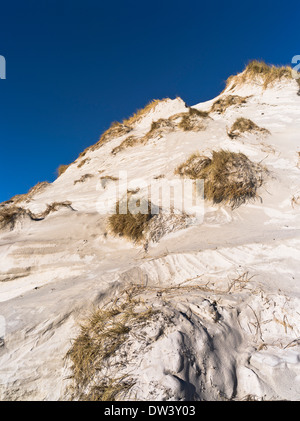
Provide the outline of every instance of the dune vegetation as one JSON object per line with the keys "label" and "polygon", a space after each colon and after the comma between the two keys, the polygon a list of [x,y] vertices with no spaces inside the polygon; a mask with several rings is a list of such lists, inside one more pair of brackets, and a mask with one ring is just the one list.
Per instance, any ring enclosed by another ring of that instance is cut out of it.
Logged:
{"label": "dune vegetation", "polygon": [[211,158],[196,153],[192,155],[182,164],[175,170],[175,174],[185,177],[204,180],[204,198],[216,204],[221,203],[228,204],[233,208],[237,207],[251,199],[258,199],[257,190],[263,183],[263,175],[267,172],[265,168],[258,164],[251,162],[245,154],[222,150],[217,151],[213,151]]}
{"label": "dune vegetation", "polygon": [[[284,78],[287,79],[292,79],[292,68],[289,66],[278,66],[266,64],[264,61],[252,60],[245,68],[243,72],[236,75],[231,76],[227,79],[226,86],[227,89],[230,85],[235,86],[239,85],[256,80],[260,79],[263,85],[264,89],[274,84],[274,82],[278,81]],[[300,79],[297,79],[299,86],[300,88]]]}
{"label": "dune vegetation", "polygon": [[21,207],[13,205],[0,208],[0,229],[8,228],[11,230],[13,230],[17,222],[23,218],[23,217],[27,217],[34,221],[42,220],[52,212],[58,211],[60,208],[65,207],[73,210],[71,203],[72,202],[66,201],[64,202],[54,202],[47,205],[45,210],[41,213],[35,214],[28,209]]}
{"label": "dune vegetation", "polygon": [[243,97],[236,95],[227,95],[220,98],[214,102],[211,108],[210,112],[215,112],[220,114],[224,114],[227,109],[232,106],[239,106],[245,104],[247,101],[248,97]]}
{"label": "dune vegetation", "polygon": [[[120,368],[123,368],[122,362],[114,359],[115,355],[118,353],[128,340],[132,330],[140,329],[148,323],[157,312],[136,297],[134,288],[130,288],[120,292],[115,300],[110,301],[101,307],[93,311],[89,318],[81,325],[80,333],[73,342],[71,347],[67,353],[66,358],[70,363],[71,377],[72,381],[71,390],[71,399],[83,401],[115,401],[122,397],[124,399],[132,387],[135,383],[131,376],[119,374]],[[105,375],[107,364],[111,367],[115,367],[115,376]]]}
{"label": "dune vegetation", "polygon": [[[126,238],[139,244],[144,238],[146,230],[147,231],[149,223],[152,217],[151,210],[152,206],[151,202],[144,199],[137,200],[136,205],[140,208],[145,208],[146,212],[144,213],[139,212],[137,213],[133,213],[130,207],[131,203],[131,194],[126,202],[118,201],[116,205],[116,213],[109,216],[108,221],[108,227],[111,232],[115,235],[121,236]],[[124,208],[126,213],[123,213],[123,208]]]}
{"label": "dune vegetation", "polygon": [[271,133],[266,129],[261,127],[260,127],[251,120],[246,118],[240,117],[234,123],[231,128],[228,132],[228,136],[233,139],[238,137],[247,132],[251,133],[256,132],[254,133],[266,135]]}

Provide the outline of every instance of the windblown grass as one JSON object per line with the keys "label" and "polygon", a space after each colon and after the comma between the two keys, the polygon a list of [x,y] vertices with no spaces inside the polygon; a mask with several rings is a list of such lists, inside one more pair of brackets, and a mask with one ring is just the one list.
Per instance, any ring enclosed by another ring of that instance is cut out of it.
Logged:
{"label": "windblown grass", "polygon": [[152,122],[150,130],[147,132],[145,136],[141,139],[141,143],[145,144],[150,140],[157,137],[161,137],[164,133],[171,131],[175,127],[171,119],[160,119]]}
{"label": "windblown grass", "polygon": [[172,123],[171,119],[161,119],[152,122],[150,129],[145,135],[141,137],[131,136],[127,137],[123,142],[112,150],[111,152],[114,156],[119,152],[128,148],[129,147],[133,147],[138,145],[145,144],[150,140],[156,137],[160,136],[165,132],[174,128],[174,124]]}
{"label": "windblown grass", "polygon": [[182,118],[179,124],[178,125],[179,128],[185,131],[198,131],[203,130],[207,127],[203,120],[209,117],[209,113],[204,111],[198,110],[194,108],[189,108],[189,112],[185,113],[182,114]]}
{"label": "windblown grass", "polygon": [[93,175],[91,174],[84,174],[81,178],[74,181],[74,185],[76,185],[78,183],[82,183],[86,181],[88,179],[93,177]]}
{"label": "windblown grass", "polygon": [[108,183],[112,181],[113,182],[120,180],[118,179],[120,178],[113,176],[107,175],[105,176],[101,176],[100,179],[101,184],[104,189],[105,189]]}
{"label": "windblown grass", "polygon": [[264,61],[252,60],[246,67],[243,72],[235,76],[230,76],[225,84],[227,89],[231,84],[238,85],[248,82],[260,80],[262,83],[264,89],[266,89],[269,85],[273,85],[275,82],[285,78],[286,79],[292,79],[292,68],[289,66],[283,66],[267,65]]}
{"label": "windblown grass", "polygon": [[248,98],[249,97],[243,97],[236,95],[226,95],[214,102],[211,108],[211,112],[216,112],[220,114],[223,114],[229,107],[234,106],[238,106],[246,103]]}
{"label": "windblown grass", "polygon": [[17,221],[21,220],[24,217],[28,217],[32,220],[37,221],[42,220],[52,212],[56,211],[62,207],[66,207],[72,209],[71,202],[67,201],[65,202],[54,202],[47,206],[45,210],[39,214],[35,214],[28,209],[27,209],[13,205],[9,206],[5,206],[0,209],[0,229],[10,228],[10,230],[13,230]]}
{"label": "windblown grass", "polygon": [[255,124],[252,120],[241,117],[236,120],[227,135],[231,138],[235,138],[246,132],[253,132],[260,133],[265,135],[270,133],[267,129],[259,127],[259,126]]}
{"label": "windblown grass", "polygon": [[[94,151],[98,149],[103,145],[109,141],[109,140],[120,137],[128,133],[132,130],[132,127],[126,124],[118,122],[113,122],[109,128],[102,134],[98,142],[88,147],[82,152],[80,153],[79,158],[81,158],[85,156],[87,152]],[[77,165],[80,166],[80,164]]]}
{"label": "windblown grass", "polygon": [[211,163],[211,159],[210,158],[205,156],[201,156],[197,151],[196,153],[192,154],[187,160],[176,168],[175,173],[183,177],[188,178],[195,179],[199,179],[201,178],[202,170]]}
{"label": "windblown grass", "polygon": [[134,384],[134,380],[127,375],[120,375],[120,373],[118,378],[105,375],[106,371],[106,367],[115,368],[115,372],[120,368],[118,363],[114,358],[119,351],[128,339],[131,331],[136,328],[141,328],[148,323],[156,312],[150,307],[148,307],[139,299],[134,298],[134,289],[127,289],[118,294],[118,299],[109,302],[101,308],[94,310],[88,320],[81,325],[81,330],[78,336],[73,342],[71,347],[66,356],[71,364],[71,377],[73,381],[73,399],[84,400],[114,401],[121,397],[124,398]]}
{"label": "windblown grass", "polygon": [[[136,201],[139,206],[146,209],[147,213],[143,213],[139,212],[135,214],[130,211],[131,196],[128,197],[127,204],[123,202],[118,201],[116,205],[116,214],[109,215],[108,222],[108,226],[111,232],[116,235],[124,237],[130,240],[138,243],[142,241],[147,230],[149,222],[152,217],[151,210],[152,205],[150,201],[148,201],[141,199]],[[123,207],[128,212],[123,214]]]}
{"label": "windblown grass", "polygon": [[137,123],[146,115],[151,111],[159,104],[163,102],[167,102],[170,98],[164,98],[160,100],[158,99],[153,100],[147,104],[144,108],[137,110],[132,116],[127,119],[123,120],[123,124],[131,126],[135,125]]}
{"label": "windblown grass", "polygon": [[135,136],[130,136],[125,139],[125,140],[121,142],[121,144],[112,149],[111,153],[114,155],[115,155],[123,150],[127,149],[129,147],[133,147],[141,143],[141,140]]}
{"label": "windblown grass", "polygon": [[70,164],[66,165],[60,165],[57,170],[58,177],[62,175],[67,169],[70,165]]}
{"label": "windblown grass", "polygon": [[202,156],[197,153],[192,155],[186,162],[182,164],[175,170],[175,174],[194,179],[204,179],[204,198],[216,204],[221,203],[229,204],[233,208],[237,207],[251,199],[257,199],[257,189],[263,184],[263,175],[268,171],[259,164],[254,163],[247,158],[244,154],[231,152],[229,151],[221,150],[212,152],[212,158]]}
{"label": "windblown grass", "polygon": [[0,229],[4,229],[4,228],[8,227],[12,230],[15,226],[16,222],[23,217],[27,215],[31,217],[29,211],[21,207],[15,206],[10,206],[6,208],[4,208],[0,210]]}
{"label": "windblown grass", "polygon": [[19,194],[14,196],[10,199],[4,202],[3,204],[13,204],[15,205],[20,203],[21,202],[28,202],[37,194],[41,192],[50,185],[50,183],[45,181],[46,182],[40,182],[35,185],[36,186],[31,187],[27,193],[23,194]]}
{"label": "windblown grass", "polygon": [[119,178],[114,176],[106,175],[105,176],[101,176],[100,179],[100,180],[104,180],[117,181],[119,180]]}
{"label": "windblown grass", "polygon": [[90,158],[84,158],[86,159],[82,159],[78,164],[77,167],[80,168],[84,165],[90,161]]}

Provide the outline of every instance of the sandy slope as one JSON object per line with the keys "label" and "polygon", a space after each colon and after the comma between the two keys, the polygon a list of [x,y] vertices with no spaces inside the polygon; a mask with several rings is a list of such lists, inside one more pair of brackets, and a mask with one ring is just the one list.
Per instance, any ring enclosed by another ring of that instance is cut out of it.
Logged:
{"label": "sandy slope", "polygon": [[[126,354],[124,373],[133,376],[135,384],[128,399],[243,399],[248,396],[259,399],[299,399],[300,393],[300,228],[299,205],[291,202],[293,196],[300,195],[298,156],[300,149],[300,99],[295,81],[283,81],[264,91],[260,86],[247,85],[231,90],[230,94],[251,96],[245,105],[230,108],[223,114],[212,113],[206,130],[197,132],[171,131],[151,140],[147,144],[132,147],[112,156],[111,152],[127,135],[112,140],[100,148],[75,161],[55,182],[24,205],[34,212],[39,212],[52,202],[71,201],[73,210],[65,208],[51,214],[42,221],[21,220],[13,231],[1,232],[0,240],[0,314],[5,322],[5,335],[0,351],[0,399],[66,399],[67,369],[64,356],[78,330],[78,323],[94,307],[133,283],[143,287],[140,293],[146,303],[159,311],[157,315],[142,332],[134,329],[118,358]],[[119,176],[119,171],[127,170],[129,181],[143,178],[148,182],[162,174],[168,179],[174,178],[174,169],[195,151],[207,154],[220,148],[244,152],[252,161],[264,163],[270,172],[267,182],[259,191],[262,200],[232,210],[226,206],[212,206],[206,202],[204,222],[164,236],[158,243],[150,244],[147,253],[143,248],[107,234],[105,217],[96,211],[105,198],[112,199],[116,182],[101,183],[100,176]],[[182,100],[174,99],[160,104],[138,123],[131,134],[141,136],[148,132],[152,122],[188,110]],[[252,134],[233,140],[227,136],[227,130],[240,115],[271,131],[271,136],[263,137]],[[213,101],[194,106],[208,111]],[[93,175],[84,182],[73,183],[86,174]],[[82,159],[88,160],[78,169]]]}

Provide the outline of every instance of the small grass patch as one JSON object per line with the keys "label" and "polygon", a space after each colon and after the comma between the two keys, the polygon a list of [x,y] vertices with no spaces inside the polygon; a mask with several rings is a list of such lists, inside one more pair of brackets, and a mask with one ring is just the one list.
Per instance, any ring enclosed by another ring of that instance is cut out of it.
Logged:
{"label": "small grass patch", "polygon": [[227,96],[222,96],[221,98],[214,102],[212,106],[210,111],[213,112],[220,113],[218,114],[223,114],[229,107],[234,106],[238,106],[242,105],[246,103],[249,97],[243,97],[236,95],[225,95]]}
{"label": "small grass patch", "polygon": [[[118,201],[116,205],[116,214],[112,214],[108,219],[108,226],[111,232],[116,235],[124,237],[139,244],[144,238],[145,232],[147,231],[149,222],[152,218],[151,209],[152,205],[150,201],[148,201],[141,199],[133,199],[137,205],[141,208],[146,209],[147,213],[143,213],[139,212],[135,214],[131,212],[131,203],[132,197],[130,196],[127,201],[127,204],[123,202]],[[122,213],[124,208],[128,212],[124,214]]]}
{"label": "small grass patch", "polygon": [[27,202],[27,203],[37,194],[41,192],[50,185],[50,183],[45,181],[46,182],[38,182],[35,186],[31,187],[27,193],[23,194],[16,195],[7,201],[4,202],[4,204],[13,204],[15,205],[21,202]]}
{"label": "small grass patch", "polygon": [[178,125],[179,128],[185,131],[198,131],[203,130],[207,127],[203,120],[209,117],[209,112],[201,111],[194,108],[189,108],[189,112],[185,113],[183,113],[180,123]]}
{"label": "small grass patch", "polygon": [[27,216],[34,221],[38,221],[42,220],[52,212],[56,211],[62,207],[66,207],[72,209],[71,202],[68,201],[64,202],[54,202],[46,207],[45,211],[38,214],[35,214],[28,209],[27,209],[13,205],[1,208],[0,211],[0,229],[10,228],[10,231],[14,229],[16,222]]}
{"label": "small grass patch", "polygon": [[90,161],[90,158],[84,158],[86,159],[82,159],[77,166],[79,168],[80,168],[84,165]]}
{"label": "small grass patch", "polygon": [[[109,140],[120,137],[128,133],[133,129],[129,126],[125,124],[118,122],[113,122],[109,128],[102,134],[98,142],[93,145],[92,145],[87,148],[82,152],[79,154],[79,158],[81,158],[85,156],[87,152],[91,151],[91,152],[96,150],[109,141]],[[79,167],[85,163],[85,161],[80,161],[82,162],[78,164],[78,168]]]}
{"label": "small grass patch", "polygon": [[127,137],[123,142],[112,150],[111,152],[114,156],[119,152],[129,147],[133,147],[138,145],[145,144],[151,139],[162,135],[163,132],[169,130],[173,129],[175,127],[170,119],[161,119],[152,122],[150,129],[145,135],[141,137],[131,136]]}
{"label": "small grass patch", "polygon": [[263,184],[263,176],[267,171],[264,167],[249,160],[244,154],[232,152],[224,150],[213,151],[212,158],[202,156],[197,153],[192,155],[186,162],[182,164],[175,170],[175,174],[194,179],[204,179],[204,198],[216,204],[221,203],[229,204],[233,209],[250,200],[257,198],[257,189]]}
{"label": "small grass patch", "polygon": [[110,181],[114,182],[119,180],[119,178],[117,177],[112,176],[108,175],[104,176],[101,176],[100,179],[101,184],[104,189],[105,189],[107,185]]}
{"label": "small grass patch", "polygon": [[171,119],[160,119],[152,122],[150,130],[148,131],[144,137],[140,139],[141,144],[145,144],[150,140],[156,137],[161,137],[164,132],[166,132],[170,131],[175,127]]}
{"label": "small grass patch", "polygon": [[91,174],[86,174],[81,177],[81,178],[74,181],[74,185],[76,185],[78,183],[82,183],[86,181],[86,180],[91,178],[94,176]]}
{"label": "small grass patch", "polygon": [[147,104],[144,108],[137,110],[132,116],[127,119],[123,119],[123,124],[127,125],[132,126],[139,122],[143,117],[153,110],[159,104],[163,102],[167,102],[170,98],[164,98],[160,100],[157,99],[153,100]]}
{"label": "small grass patch", "polygon": [[[95,146],[99,144],[100,145],[105,143],[113,138],[117,138],[122,136],[126,134],[132,130],[133,129],[129,126],[125,124],[117,122],[114,122],[107,131],[104,132],[99,141],[98,144],[94,145]],[[98,147],[94,148],[97,149],[97,148]]]}
{"label": "small grass patch", "polygon": [[192,154],[187,160],[176,168],[175,173],[176,174],[186,178],[196,179],[200,179],[201,178],[202,170],[211,163],[211,159],[205,156],[200,155],[197,151],[196,153]]}
{"label": "small grass patch", "polygon": [[119,180],[119,178],[114,176],[106,175],[107,176],[102,176],[101,175],[100,180],[104,180],[117,181]]}
{"label": "small grass patch", "polygon": [[8,227],[12,230],[15,226],[16,222],[23,217],[30,214],[27,210],[21,207],[13,206],[9,206],[9,207],[1,209],[0,212],[0,229],[4,229],[4,228]]}
{"label": "small grass patch", "polygon": [[81,329],[79,334],[73,342],[71,347],[66,356],[67,360],[70,361],[71,378],[73,382],[72,388],[73,392],[73,399],[82,400],[98,400],[102,401],[113,400],[118,400],[119,397],[124,397],[135,383],[128,375],[120,375],[116,378],[101,373],[103,369],[107,374],[106,368],[118,370],[122,364],[117,362],[114,358],[118,352],[128,339],[131,331],[136,328],[141,328],[149,322],[156,312],[151,307],[147,307],[141,300],[134,297],[134,290],[130,288],[119,293],[117,299],[110,301],[100,308],[93,311],[88,320],[81,324]]}
{"label": "small grass patch", "polygon": [[111,153],[114,155],[115,155],[126,148],[135,146],[140,143],[140,139],[134,136],[130,136],[125,139],[125,140],[121,142],[121,144],[116,147],[112,149]]}
{"label": "small grass patch", "polygon": [[67,169],[70,165],[70,164],[66,165],[60,165],[57,170],[58,177],[62,175]]}
{"label": "small grass patch", "polygon": [[233,139],[238,137],[244,133],[249,132],[254,132],[266,135],[271,133],[266,129],[258,126],[252,120],[241,117],[236,120],[228,133],[228,136]]}

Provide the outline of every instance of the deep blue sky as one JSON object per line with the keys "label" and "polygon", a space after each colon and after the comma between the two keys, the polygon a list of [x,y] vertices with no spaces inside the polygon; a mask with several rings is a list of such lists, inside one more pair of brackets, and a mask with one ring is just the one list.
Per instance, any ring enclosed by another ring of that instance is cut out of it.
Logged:
{"label": "deep blue sky", "polygon": [[56,170],[59,165],[72,162],[84,148],[96,142],[103,131],[115,120],[122,120],[154,98],[181,96],[189,105],[213,98],[223,89],[225,78],[241,70],[250,59],[257,58],[276,64],[289,64],[293,56],[300,53],[299,19],[300,15],[300,1],[251,1],[151,0],[98,1],[94,0],[0,0],[0,55],[5,56],[7,64],[7,80],[0,80],[0,132],[1,148],[0,171],[0,201],[6,200],[15,194],[23,193],[39,181],[53,181],[56,177]]}

